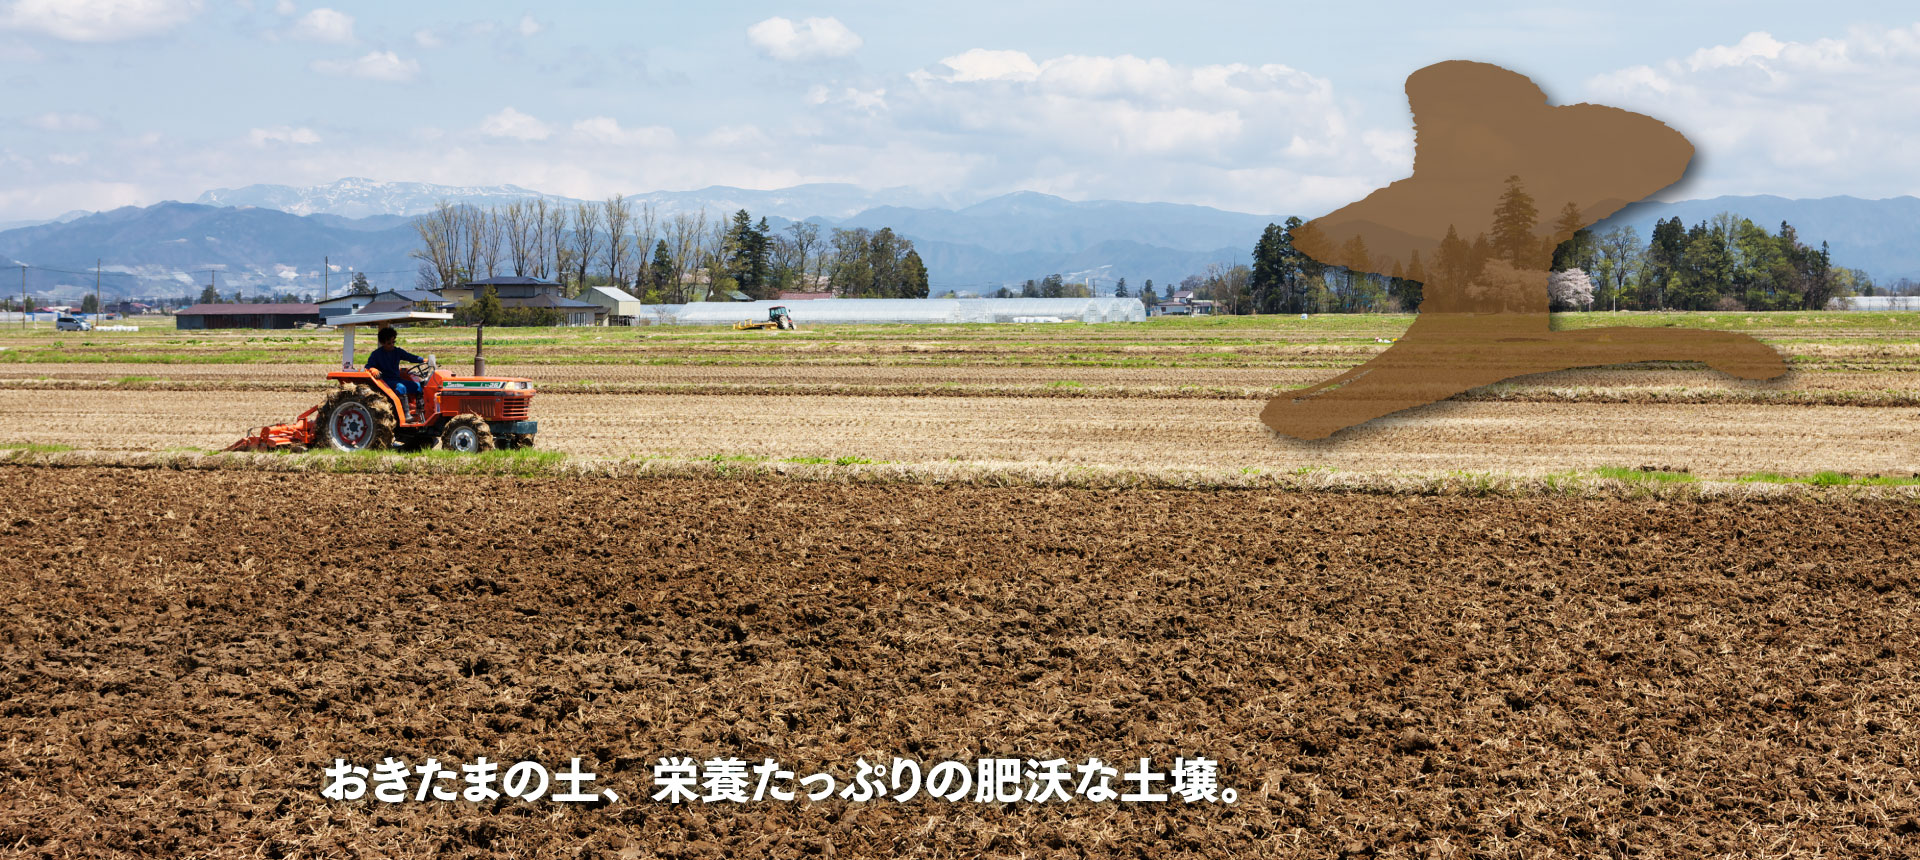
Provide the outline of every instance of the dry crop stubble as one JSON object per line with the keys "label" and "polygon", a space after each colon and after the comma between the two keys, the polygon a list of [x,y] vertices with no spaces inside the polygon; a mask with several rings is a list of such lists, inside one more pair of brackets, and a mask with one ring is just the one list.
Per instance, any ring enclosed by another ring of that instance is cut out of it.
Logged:
{"label": "dry crop stubble", "polygon": [[[1376,421],[1324,442],[1302,443],[1275,437],[1252,420],[1258,400],[1102,398],[543,394],[535,401],[541,448],[589,458],[668,457],[855,458],[900,463],[958,462],[1142,469],[1329,469],[1385,473],[1478,472],[1535,475],[1612,466],[1685,469],[1700,477],[1730,479],[1762,471],[1801,476],[1831,470],[1856,475],[1911,475],[1917,464],[1914,408],[1665,404],[1445,402]],[[80,449],[123,450],[224,447],[251,426],[290,419],[316,401],[311,392],[41,391],[0,389],[0,410],[11,417],[0,429],[0,443],[69,445]]]}

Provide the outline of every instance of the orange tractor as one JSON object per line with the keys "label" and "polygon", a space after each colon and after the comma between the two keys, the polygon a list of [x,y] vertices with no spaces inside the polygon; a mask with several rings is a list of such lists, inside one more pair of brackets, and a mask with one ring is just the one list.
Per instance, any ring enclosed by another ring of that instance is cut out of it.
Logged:
{"label": "orange tractor", "polygon": [[355,367],[354,336],[355,328],[449,320],[451,314],[411,311],[342,315],[331,322],[344,333],[340,367],[326,376],[337,384],[319,405],[309,409],[292,422],[262,428],[225,449],[231,451],[301,451],[322,445],[340,451],[426,450],[438,445],[450,450],[477,453],[499,448],[532,448],[538,424],[530,418],[530,404],[535,391],[531,380],[486,376],[480,330],[476,330],[475,374],[462,376],[441,369],[434,358],[404,370],[422,385],[413,405],[404,402],[375,369]]}

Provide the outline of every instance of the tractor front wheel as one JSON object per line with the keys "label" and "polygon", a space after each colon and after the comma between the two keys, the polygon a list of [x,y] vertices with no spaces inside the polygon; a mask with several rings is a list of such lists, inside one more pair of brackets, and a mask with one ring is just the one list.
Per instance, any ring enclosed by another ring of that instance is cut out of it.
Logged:
{"label": "tractor front wheel", "polygon": [[494,449],[494,439],[488,424],[476,414],[462,414],[450,419],[442,433],[440,441],[443,448],[462,453],[482,453]]}
{"label": "tractor front wheel", "polygon": [[336,397],[329,397],[330,405],[322,414],[319,430],[325,444],[337,451],[352,452],[367,450],[384,451],[392,447],[397,421],[391,405],[385,398],[368,391],[355,391]]}

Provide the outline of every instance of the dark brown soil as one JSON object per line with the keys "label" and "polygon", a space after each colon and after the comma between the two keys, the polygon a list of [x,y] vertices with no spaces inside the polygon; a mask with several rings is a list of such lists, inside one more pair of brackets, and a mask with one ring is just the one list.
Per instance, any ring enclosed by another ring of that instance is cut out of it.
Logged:
{"label": "dark brown soil", "polygon": [[[24,855],[788,857],[940,856],[1907,857],[1920,853],[1920,682],[1917,675],[1920,509],[1906,503],[1697,502],[860,486],[772,481],[562,480],[0,467],[0,852]],[[649,801],[652,762],[665,756],[765,758],[846,781],[856,757],[976,760],[982,757],[1216,758],[1238,804],[781,802],[673,806]],[[368,766],[389,755],[412,762],[533,759],[556,769],[575,755],[622,799],[604,804],[326,801],[321,770],[337,757]]]}

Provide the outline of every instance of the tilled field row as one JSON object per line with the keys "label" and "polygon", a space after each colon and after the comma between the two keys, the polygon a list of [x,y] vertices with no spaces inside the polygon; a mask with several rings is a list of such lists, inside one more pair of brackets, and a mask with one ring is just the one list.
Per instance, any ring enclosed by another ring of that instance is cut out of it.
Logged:
{"label": "tilled field row", "polygon": [[[0,782],[0,843],[14,856],[891,857],[1910,857],[1920,825],[1918,656],[1920,509],[1907,503],[1693,502],[853,486],[778,482],[317,475],[0,467]],[[1236,803],[873,801],[655,803],[652,768],[661,756],[748,760],[851,780],[857,759],[973,762],[988,757],[1170,763],[1178,756],[1214,759]],[[411,764],[580,760],[622,799],[605,804],[331,801],[319,795],[334,759],[373,765],[388,755]]]}
{"label": "tilled field row", "polygon": [[[959,367],[935,368],[824,366],[767,367],[685,366],[503,365],[490,368],[493,374],[529,378],[550,392],[589,393],[784,394],[1018,396],[1257,399],[1324,381],[1330,373],[1316,369],[1192,369]],[[1911,370],[1864,372],[1798,370],[1775,382],[1746,382],[1713,371],[1679,366],[1581,369],[1523,377],[1458,396],[1462,400],[1621,403],[1633,402],[1920,406],[1920,364]],[[75,389],[292,391],[325,389],[327,368],[298,365],[164,365],[70,363],[0,366],[0,388]]]}
{"label": "tilled field row", "polygon": [[[1381,419],[1321,442],[1303,443],[1273,434],[1258,422],[1259,401],[1143,398],[891,397],[692,395],[626,396],[543,394],[534,401],[540,447],[592,458],[857,458],[882,462],[1173,470],[1286,470],[1309,469],[1412,474],[1459,471],[1530,475],[1613,467],[1685,470],[1701,477],[1731,479],[1763,471],[1802,476],[1832,470],[1855,475],[1913,475],[1920,464],[1920,412],[1913,408],[1736,405],[1444,402]],[[0,444],[43,443],[93,450],[218,449],[240,437],[249,427],[290,419],[316,401],[310,392],[237,392],[32,391],[0,389]]]}

